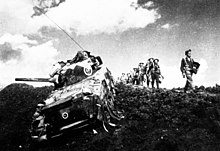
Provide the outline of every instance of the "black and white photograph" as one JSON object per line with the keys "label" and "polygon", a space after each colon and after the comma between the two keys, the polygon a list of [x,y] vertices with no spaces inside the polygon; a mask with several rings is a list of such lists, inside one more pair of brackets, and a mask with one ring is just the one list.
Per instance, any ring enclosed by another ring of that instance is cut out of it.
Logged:
{"label": "black and white photograph", "polygon": [[4,151],[71,151],[75,150],[80,151],[220,151],[220,25],[220,0],[214,0],[18,0],[0,0],[0,7],[0,147]]}

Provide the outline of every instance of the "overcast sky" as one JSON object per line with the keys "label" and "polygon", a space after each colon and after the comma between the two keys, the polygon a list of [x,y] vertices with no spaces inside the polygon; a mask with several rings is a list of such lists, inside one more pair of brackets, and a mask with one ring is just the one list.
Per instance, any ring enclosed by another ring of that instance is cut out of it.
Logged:
{"label": "overcast sky", "polygon": [[34,13],[32,0],[9,0],[5,1],[1,0],[0,11],[0,85],[6,85],[15,82],[14,77],[47,77],[53,63],[62,60],[70,59],[81,49],[62,31],[52,22],[54,22],[62,28],[78,42],[83,48],[92,52],[92,54],[101,56],[106,66],[112,71],[115,78],[123,72],[128,72],[140,62],[146,63],[147,59],[151,57],[158,58],[160,62],[162,73],[165,78],[161,87],[171,88],[176,87],[183,87],[185,83],[185,79],[183,79],[179,68],[181,59],[184,55],[185,50],[192,49],[192,57],[201,64],[198,74],[194,76],[195,85],[213,86],[220,83],[220,70],[219,66],[220,62],[220,2],[216,0],[138,0],[98,0],[67,0],[56,7],[50,8],[46,14],[49,18],[43,15],[31,17]]}

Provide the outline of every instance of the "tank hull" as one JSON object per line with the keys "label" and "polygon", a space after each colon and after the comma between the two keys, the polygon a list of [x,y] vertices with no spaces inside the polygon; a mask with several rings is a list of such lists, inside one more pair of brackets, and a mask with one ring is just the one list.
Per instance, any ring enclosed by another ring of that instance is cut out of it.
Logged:
{"label": "tank hull", "polygon": [[38,104],[36,111],[33,116],[33,121],[31,125],[31,137],[36,140],[40,141],[45,140],[61,135],[66,132],[70,130],[79,129],[88,126],[90,126],[99,121],[103,122],[103,125],[109,124],[110,118],[120,120],[120,117],[116,115],[113,111],[114,107],[114,102],[113,82],[110,75],[109,70],[100,70],[92,74],[92,75],[81,81],[62,88],[54,91],[48,97],[44,102]]}

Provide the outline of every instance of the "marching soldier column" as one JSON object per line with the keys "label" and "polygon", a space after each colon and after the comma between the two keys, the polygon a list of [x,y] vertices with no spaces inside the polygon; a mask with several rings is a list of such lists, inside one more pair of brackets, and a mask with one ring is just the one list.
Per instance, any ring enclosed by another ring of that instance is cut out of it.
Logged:
{"label": "marching soldier column", "polygon": [[130,84],[144,86],[146,85],[149,88],[155,88],[154,84],[156,83],[156,87],[158,90],[159,86],[160,82],[161,84],[161,79],[163,79],[163,77],[161,74],[159,63],[159,59],[150,58],[146,61],[148,62],[145,64],[142,62],[141,62],[137,65],[139,66],[132,69],[134,70],[130,73],[124,74],[126,73],[122,73],[122,75],[119,79],[121,83],[126,84]]}
{"label": "marching soldier column", "polygon": [[[159,86],[164,78],[161,73],[161,71],[159,63],[159,59],[155,58],[149,58],[146,63],[145,66],[143,62],[141,62],[137,65],[139,66],[134,68],[133,67],[132,74],[128,73],[127,74],[123,73],[119,81],[125,84],[131,84],[135,85],[146,86],[147,88],[151,88],[150,87],[154,89],[156,83],[156,88],[158,89],[161,87]],[[193,83],[192,75],[195,74],[197,74],[198,68],[199,70],[200,65],[199,63],[194,61],[194,60],[191,56],[191,49],[185,51],[185,58],[182,58],[181,63],[180,69],[184,79],[186,76],[186,83],[184,89],[184,91],[185,93],[192,92],[194,88]]]}

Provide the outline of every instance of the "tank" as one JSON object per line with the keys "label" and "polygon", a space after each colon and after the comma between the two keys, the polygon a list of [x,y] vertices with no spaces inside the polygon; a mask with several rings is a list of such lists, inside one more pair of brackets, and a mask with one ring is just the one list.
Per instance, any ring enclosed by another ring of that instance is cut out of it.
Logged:
{"label": "tank", "polygon": [[[93,125],[97,122],[102,123],[104,128],[108,133],[108,128],[105,127],[114,126],[116,125],[112,123],[112,120],[120,120],[124,116],[119,116],[118,112],[115,111],[114,106],[115,89],[114,88],[114,81],[110,71],[105,67],[100,67],[92,71],[92,74],[87,74],[85,73],[82,79],[72,82],[68,81],[61,87],[52,91],[47,99],[37,104],[36,110],[33,117],[30,130],[31,138],[38,141],[47,140],[61,135],[65,133],[73,130],[80,129],[87,126]],[[15,81],[24,81],[47,82],[51,82],[50,78],[16,78]],[[87,70],[79,70],[83,72],[87,72]],[[70,80],[73,76],[73,75],[69,77]],[[78,76],[82,77],[82,73]],[[74,74],[74,79],[76,78]]]}

